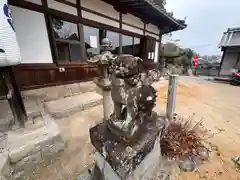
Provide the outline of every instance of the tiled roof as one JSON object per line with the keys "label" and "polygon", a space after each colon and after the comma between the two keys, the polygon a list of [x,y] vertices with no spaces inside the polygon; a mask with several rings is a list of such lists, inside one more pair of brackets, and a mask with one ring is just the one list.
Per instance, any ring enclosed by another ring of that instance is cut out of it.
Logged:
{"label": "tiled roof", "polygon": [[240,46],[240,28],[228,28],[226,32],[224,32],[219,44],[219,47],[233,47]]}

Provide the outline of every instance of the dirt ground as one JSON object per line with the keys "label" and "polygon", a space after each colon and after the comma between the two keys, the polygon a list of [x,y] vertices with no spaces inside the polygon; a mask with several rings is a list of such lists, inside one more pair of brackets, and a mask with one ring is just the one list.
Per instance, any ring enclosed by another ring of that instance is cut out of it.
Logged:
{"label": "dirt ground", "polygon": [[[176,175],[175,180],[198,180],[202,179],[211,180],[240,180],[240,172],[237,171],[231,161],[231,157],[240,155],[240,142],[238,139],[240,135],[240,98],[239,93],[240,87],[233,86],[226,84],[215,83],[194,78],[185,77],[181,77],[179,83],[177,95],[177,102],[176,111],[178,115],[185,117],[195,114],[194,119],[197,121],[203,118],[203,126],[208,129],[210,135],[214,133],[214,136],[208,140],[213,149],[210,160],[198,168],[195,172],[189,173],[181,173]],[[94,150],[90,143],[88,132],[88,129],[102,119],[102,110],[101,106],[97,106],[86,111],[77,113],[69,117],[57,121],[63,135],[67,142],[67,148],[53,163],[46,167],[40,166],[36,169],[31,178],[33,180],[74,180],[81,171],[83,169],[94,161],[93,154]],[[165,114],[167,95],[167,81],[163,81],[155,85],[158,94],[156,110],[161,114]]]}

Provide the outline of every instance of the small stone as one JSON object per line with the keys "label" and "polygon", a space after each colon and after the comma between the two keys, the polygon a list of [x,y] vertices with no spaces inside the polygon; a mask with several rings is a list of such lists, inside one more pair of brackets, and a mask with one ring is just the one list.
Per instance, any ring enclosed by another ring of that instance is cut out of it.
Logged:
{"label": "small stone", "polygon": [[179,167],[182,171],[187,172],[192,172],[196,167],[195,168],[195,163],[191,160],[188,158],[179,162]]}
{"label": "small stone", "polygon": [[219,150],[218,146],[211,144],[209,145],[211,145],[211,149],[214,151],[219,151]]}
{"label": "small stone", "polygon": [[207,179],[207,176],[205,175],[200,175],[199,178],[203,179]]}
{"label": "small stone", "polygon": [[7,153],[1,153],[0,156],[0,175],[5,176],[6,176],[12,173],[12,169],[10,163],[9,158]]}
{"label": "small stone", "polygon": [[240,166],[240,156],[234,156],[236,157],[232,157],[231,160],[236,164]]}
{"label": "small stone", "polygon": [[201,147],[197,149],[198,154],[202,161],[203,160],[208,160],[209,158],[209,153],[208,149],[204,147]]}

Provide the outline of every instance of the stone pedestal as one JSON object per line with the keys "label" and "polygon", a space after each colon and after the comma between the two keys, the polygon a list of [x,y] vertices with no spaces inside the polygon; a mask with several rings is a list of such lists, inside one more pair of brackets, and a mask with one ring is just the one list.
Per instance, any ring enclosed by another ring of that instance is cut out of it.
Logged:
{"label": "stone pedestal", "polygon": [[103,98],[103,108],[104,120],[106,120],[110,118],[110,116],[113,112],[113,107],[111,93],[111,83],[109,79],[110,78],[102,78],[100,79],[99,79],[95,81],[96,85],[100,88],[102,92],[101,91]]}
{"label": "stone pedestal", "polygon": [[160,135],[163,125],[163,121],[159,120],[153,121],[145,122],[138,131],[140,132],[138,135],[132,142],[127,142],[123,140],[119,137],[114,134],[109,130],[107,125],[109,121],[104,121],[104,122],[90,129],[90,136],[92,144],[94,145],[98,152],[96,154],[96,165],[100,171],[103,179],[108,180],[145,180],[153,178],[157,173],[160,167],[161,158],[160,139]]}

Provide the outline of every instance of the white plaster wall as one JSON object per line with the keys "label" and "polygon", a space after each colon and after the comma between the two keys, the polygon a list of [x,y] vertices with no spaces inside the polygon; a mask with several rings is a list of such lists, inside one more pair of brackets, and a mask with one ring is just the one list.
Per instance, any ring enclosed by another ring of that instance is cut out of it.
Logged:
{"label": "white plaster wall", "polygon": [[64,12],[70,14],[78,16],[77,15],[77,8],[70,6],[64,4],[53,0],[48,0],[48,6],[53,9]]}
{"label": "white plaster wall", "polygon": [[42,5],[42,4],[41,0],[24,0],[26,1],[37,4]]}
{"label": "white plaster wall", "polygon": [[146,35],[156,38],[158,40],[159,40],[159,36],[156,35],[151,33],[146,32],[145,35]]}
{"label": "white plaster wall", "polygon": [[225,56],[224,57],[220,72],[220,75],[231,75],[232,73],[231,71],[234,66],[235,66],[237,59],[237,52],[226,52]]}
{"label": "white plaster wall", "polygon": [[21,56],[22,58],[22,63],[53,63],[52,58],[49,41],[45,22],[44,15],[41,13],[36,12],[20,8],[14,6],[10,6],[13,19],[13,24],[16,30],[17,39],[19,44]]}
{"label": "white plaster wall", "polygon": [[98,0],[81,0],[81,6],[95,11],[103,14],[108,16],[119,20],[119,12],[118,12],[113,8],[114,7],[102,1]]}
{"label": "white plaster wall", "polygon": [[143,35],[143,30],[132,27],[124,24],[122,24],[122,29],[133,32],[133,33],[137,33],[138,34]]}
{"label": "white plaster wall", "polygon": [[159,59],[158,60],[159,56],[158,57],[159,49],[159,42],[156,41],[155,50],[154,62],[157,63]]}
{"label": "white plaster wall", "polygon": [[135,26],[139,27],[143,29],[144,28],[144,24],[141,20],[141,19],[133,15],[128,13],[129,14],[123,14],[122,17],[122,21],[127,23],[130,24],[134,25]]}
{"label": "white plaster wall", "polygon": [[66,1],[76,4],[76,0],[66,0]]}
{"label": "white plaster wall", "polygon": [[156,26],[152,24],[146,24],[146,30],[152,32],[156,34],[159,34],[160,32],[157,26]]}
{"label": "white plaster wall", "polygon": [[86,11],[82,11],[82,17],[84,17],[84,18],[92,20],[98,22],[111,26],[119,28],[119,22],[108,19],[97,15],[92,13],[90,13]]}

